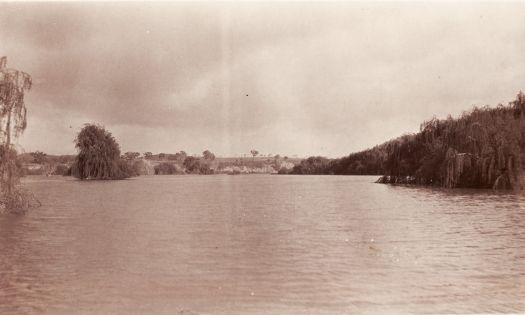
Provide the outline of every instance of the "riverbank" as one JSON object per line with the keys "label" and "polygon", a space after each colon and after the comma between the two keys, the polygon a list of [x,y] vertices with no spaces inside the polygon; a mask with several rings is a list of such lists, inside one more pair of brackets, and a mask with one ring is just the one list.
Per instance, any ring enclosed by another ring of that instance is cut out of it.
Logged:
{"label": "riverbank", "polygon": [[[209,175],[210,174],[277,174],[280,170],[283,174],[290,172],[294,166],[300,163],[301,159],[297,158],[277,157],[225,157],[227,158],[219,157],[211,161],[197,158],[192,159],[192,164],[188,163],[184,164],[184,160],[173,160],[166,158],[160,158],[157,156],[150,158],[139,157],[126,160],[134,170],[136,176],[147,175],[172,175],[195,174]],[[75,161],[75,156],[62,156],[46,155],[45,161],[35,162],[33,157],[29,154],[21,154],[19,158],[21,171],[25,175],[62,175],[67,176],[71,175],[73,166]]]}
{"label": "riverbank", "polygon": [[374,147],[339,159],[328,159],[321,157],[311,157],[302,161],[291,170],[290,174],[357,175],[375,175],[386,174],[377,181],[385,184],[400,183],[436,186],[450,188],[489,188],[505,190],[525,190],[525,180],[523,171],[525,167],[525,94],[520,92],[514,101],[507,104],[494,107],[476,107],[456,118],[438,119],[434,118],[421,124],[419,133],[407,134]]}

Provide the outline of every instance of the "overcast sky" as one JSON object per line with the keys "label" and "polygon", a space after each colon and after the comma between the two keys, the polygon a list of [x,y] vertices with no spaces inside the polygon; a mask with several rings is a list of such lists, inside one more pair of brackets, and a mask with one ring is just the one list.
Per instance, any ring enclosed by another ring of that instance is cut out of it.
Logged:
{"label": "overcast sky", "polygon": [[217,3],[5,3],[0,3],[0,55],[8,56],[8,65],[33,75],[34,87],[27,96],[28,128],[18,142],[25,151],[41,150],[53,154],[75,153],[73,139],[84,123],[100,123],[113,133],[124,151],[178,152],[199,153],[206,149],[223,156],[238,155],[256,149],[265,154],[341,156],[370,147],[405,133],[417,131],[421,122],[434,116],[457,115],[474,105],[508,103],[525,85],[525,3],[506,4],[358,3]]}

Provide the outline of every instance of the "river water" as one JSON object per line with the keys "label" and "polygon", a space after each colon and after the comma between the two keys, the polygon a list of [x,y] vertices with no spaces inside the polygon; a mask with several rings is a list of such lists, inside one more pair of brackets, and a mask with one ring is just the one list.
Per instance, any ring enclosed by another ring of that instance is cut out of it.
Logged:
{"label": "river water", "polygon": [[44,205],[23,216],[0,216],[0,314],[288,314],[479,313],[525,313],[525,195],[471,190],[448,190],[389,186],[373,183],[375,177],[325,176],[218,175],[214,176],[145,176],[124,181],[82,182],[63,177],[27,178],[24,183]]}

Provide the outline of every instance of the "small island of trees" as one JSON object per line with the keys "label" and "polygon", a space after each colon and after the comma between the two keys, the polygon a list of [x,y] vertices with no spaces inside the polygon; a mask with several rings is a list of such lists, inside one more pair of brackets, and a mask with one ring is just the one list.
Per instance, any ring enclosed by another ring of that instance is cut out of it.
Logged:
{"label": "small island of trees", "polygon": [[17,152],[13,144],[13,140],[15,140],[23,133],[27,126],[27,111],[24,100],[25,92],[31,89],[32,83],[32,79],[30,75],[24,72],[15,69],[7,68],[7,58],[3,56],[0,60],[0,213],[6,212],[11,213],[23,213],[29,208],[39,203],[31,194],[20,188],[19,179],[21,175],[19,162],[17,159]]}

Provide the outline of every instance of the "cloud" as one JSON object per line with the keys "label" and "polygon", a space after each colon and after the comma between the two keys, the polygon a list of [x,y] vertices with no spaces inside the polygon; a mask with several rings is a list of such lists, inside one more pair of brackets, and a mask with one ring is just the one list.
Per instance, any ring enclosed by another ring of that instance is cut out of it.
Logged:
{"label": "cloud", "polygon": [[20,142],[30,150],[72,152],[71,139],[84,122],[99,122],[115,133],[125,150],[174,152],[182,149],[197,153],[209,148],[223,155],[247,152],[252,148],[269,153],[340,156],[369,147],[404,133],[417,131],[420,122],[433,116],[458,115],[473,104],[484,105],[509,101],[525,84],[525,63],[521,55],[525,47],[524,4],[493,4],[305,3],[1,3],[0,8],[0,54],[8,56],[10,65],[32,73],[36,87],[28,94],[29,128]]}

